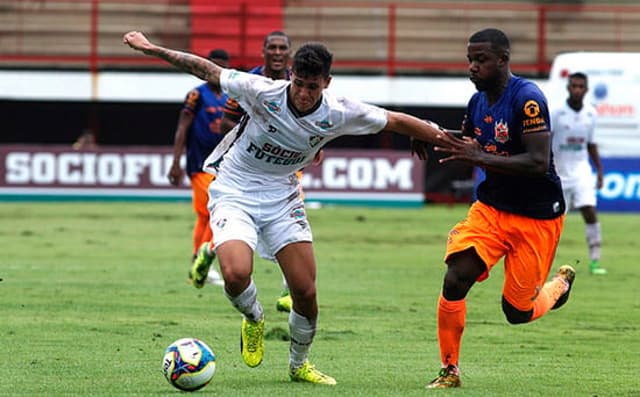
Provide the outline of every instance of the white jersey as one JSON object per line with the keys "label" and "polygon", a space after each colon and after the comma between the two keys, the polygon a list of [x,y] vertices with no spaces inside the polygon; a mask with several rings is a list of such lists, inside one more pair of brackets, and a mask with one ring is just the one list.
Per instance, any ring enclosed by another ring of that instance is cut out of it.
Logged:
{"label": "white jersey", "polygon": [[552,146],[556,170],[564,185],[573,185],[586,178],[590,178],[592,174],[587,147],[588,143],[594,143],[594,133],[597,113],[593,106],[585,104],[580,111],[575,111],[565,101],[563,106],[551,112]]}
{"label": "white jersey", "polygon": [[337,97],[325,90],[319,107],[310,114],[298,118],[288,106],[287,93],[290,82],[285,80],[273,80],[257,75],[226,69],[221,73],[220,84],[223,91],[238,102],[250,117],[240,136],[224,156],[221,162],[213,155],[208,158],[204,165],[215,163],[217,170],[216,183],[238,190],[246,192],[276,189],[290,192],[298,188],[295,172],[311,163],[316,153],[329,141],[343,135],[358,135],[373,134],[381,131],[387,123],[387,113],[384,109],[342,97]]}

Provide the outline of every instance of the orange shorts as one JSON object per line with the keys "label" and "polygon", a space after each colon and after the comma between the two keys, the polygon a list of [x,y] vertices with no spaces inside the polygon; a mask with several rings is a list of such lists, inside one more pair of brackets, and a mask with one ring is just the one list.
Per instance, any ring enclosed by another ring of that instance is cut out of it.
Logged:
{"label": "orange shorts", "polygon": [[502,211],[477,201],[470,208],[466,219],[458,223],[449,233],[446,250],[445,263],[452,254],[473,248],[487,266],[486,272],[478,278],[478,282],[486,279],[490,270],[504,257],[505,273],[503,288],[503,297],[517,309],[523,311],[532,310],[534,300],[548,277],[564,223],[564,215],[550,220],[535,219]]}
{"label": "orange shorts", "polygon": [[214,178],[214,175],[202,172],[200,173],[193,173],[191,176],[191,183],[193,195],[192,196],[192,202],[194,211],[200,216],[209,218],[208,204],[209,196],[208,191],[209,185]]}

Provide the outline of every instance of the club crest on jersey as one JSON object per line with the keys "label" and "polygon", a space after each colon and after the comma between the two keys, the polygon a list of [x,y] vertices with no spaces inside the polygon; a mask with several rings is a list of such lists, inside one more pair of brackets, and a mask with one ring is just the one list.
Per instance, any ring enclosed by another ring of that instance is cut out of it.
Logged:
{"label": "club crest on jersey", "polygon": [[309,139],[309,145],[312,147],[314,147],[324,140],[324,137],[320,136],[311,136]]}
{"label": "club crest on jersey", "polygon": [[263,104],[270,112],[275,113],[279,113],[281,112],[281,108],[278,103],[277,103],[274,101],[265,101],[267,100],[263,101]]}
{"label": "club crest on jersey", "polygon": [[501,118],[500,121],[495,123],[494,128],[494,138],[497,142],[502,143],[506,143],[509,139],[509,134],[508,123],[504,122]]}
{"label": "club crest on jersey", "polygon": [[315,124],[318,127],[324,130],[326,130],[333,127],[333,123],[330,122],[332,121],[326,120],[322,120],[320,121],[316,121]]}

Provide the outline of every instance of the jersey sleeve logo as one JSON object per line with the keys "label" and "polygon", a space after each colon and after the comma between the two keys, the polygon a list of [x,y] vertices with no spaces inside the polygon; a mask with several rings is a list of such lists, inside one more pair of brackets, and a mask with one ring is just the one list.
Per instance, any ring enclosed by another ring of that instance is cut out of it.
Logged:
{"label": "jersey sleeve logo", "polygon": [[524,109],[523,109],[526,116],[532,118],[537,117],[540,113],[540,108],[538,103],[534,100],[530,100],[525,103]]}
{"label": "jersey sleeve logo", "polygon": [[522,122],[522,132],[526,133],[544,131],[548,129],[546,123],[545,119],[540,114],[540,107],[536,100],[528,100],[525,104],[523,110],[525,117]]}
{"label": "jersey sleeve logo", "polygon": [[316,136],[311,136],[309,139],[309,145],[312,147],[314,147],[324,140],[324,137],[315,135]]}
{"label": "jersey sleeve logo", "polygon": [[199,100],[200,94],[198,90],[191,90],[187,95],[187,97],[185,101],[185,106],[191,109],[195,109],[197,105]]}

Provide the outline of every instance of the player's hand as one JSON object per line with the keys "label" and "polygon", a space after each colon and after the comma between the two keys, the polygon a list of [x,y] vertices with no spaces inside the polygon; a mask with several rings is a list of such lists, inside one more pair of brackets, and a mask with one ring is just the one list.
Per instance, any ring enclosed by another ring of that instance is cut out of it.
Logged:
{"label": "player's hand", "polygon": [[171,167],[169,172],[167,176],[169,181],[171,185],[175,186],[179,186],[181,179],[182,181],[183,174],[182,170],[179,165],[180,164],[173,164]]}
{"label": "player's hand", "polygon": [[414,139],[412,136],[410,139],[411,154],[412,156],[417,155],[420,160],[428,160],[427,144],[426,142]]}
{"label": "player's hand", "polygon": [[455,160],[468,162],[474,164],[479,161],[480,158],[484,153],[480,144],[472,137],[464,136],[460,139],[452,136],[448,136],[448,139],[441,145],[434,146],[434,151],[447,153],[451,155],[439,160],[440,163],[443,163]]}
{"label": "player's hand", "polygon": [[143,52],[152,48],[153,46],[143,33],[136,31],[130,31],[123,36],[123,43],[127,45],[136,50],[143,51]]}

